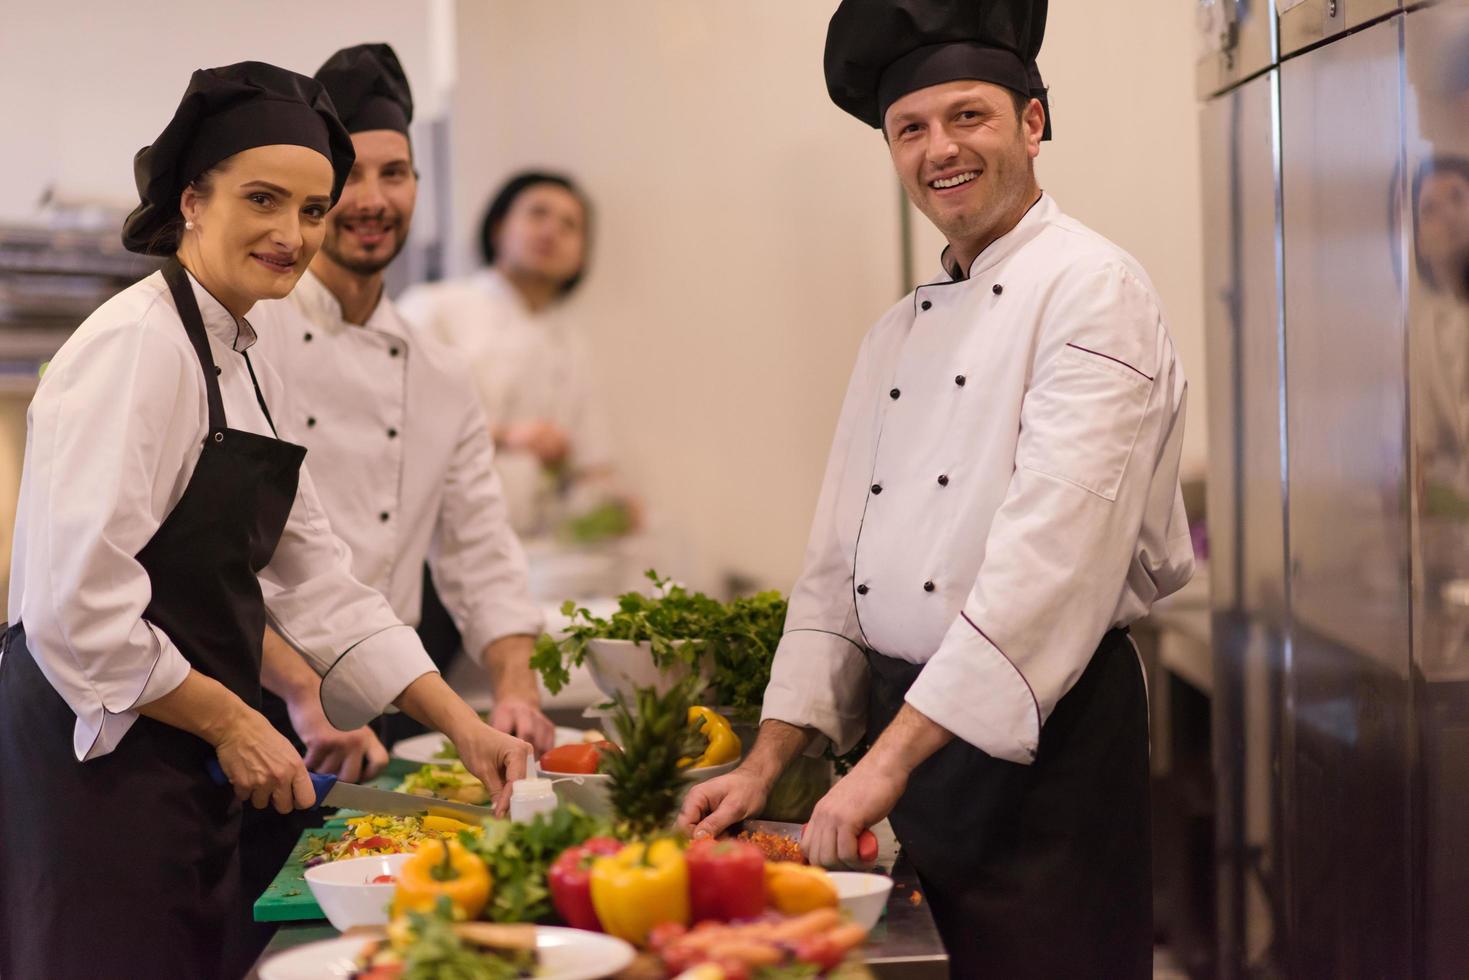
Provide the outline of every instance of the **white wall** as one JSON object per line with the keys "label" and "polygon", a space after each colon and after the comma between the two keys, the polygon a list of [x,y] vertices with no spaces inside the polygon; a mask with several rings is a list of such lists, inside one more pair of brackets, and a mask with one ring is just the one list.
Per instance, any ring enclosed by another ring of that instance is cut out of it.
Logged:
{"label": "white wall", "polygon": [[788,588],[798,569],[831,434],[857,343],[871,322],[896,299],[900,278],[895,187],[880,139],[829,105],[819,64],[829,7],[787,0],[499,3],[463,0],[458,4],[459,73],[453,119],[458,258],[462,269],[473,253],[472,238],[489,195],[510,172],[530,164],[568,170],[583,182],[597,206],[597,238],[592,270],[575,303],[598,353],[627,473],[664,524],[689,547],[680,567],[666,570],[696,580],[705,569],[739,569]]}
{"label": "white wall", "polygon": [[[531,164],[565,169],[582,179],[599,207],[598,253],[576,306],[598,352],[627,468],[651,506],[702,560],[674,573],[693,577],[697,565],[739,569],[786,588],[797,573],[829,440],[856,345],[869,325],[899,294],[898,190],[881,137],[830,105],[820,61],[832,2],[642,0],[638,4],[551,0],[533,4],[458,0],[459,73],[454,106],[455,268],[473,266],[473,236],[489,193],[512,171]],[[1190,6],[1174,0],[1052,3],[1042,66],[1053,89],[1059,139],[1045,146],[1040,169],[1044,184],[1068,211],[1134,252],[1155,277],[1194,386],[1186,452],[1190,467],[1202,468],[1204,429],[1198,195]],[[915,256],[933,267],[941,242],[925,223]]]}
{"label": "white wall", "polygon": [[135,152],[155,138],[172,115],[194,69],[257,59],[310,75],[337,48],[365,41],[390,41],[411,77],[432,101],[436,64],[430,56],[430,16],[436,4],[393,0],[253,0],[247,3],[200,3],[187,0],[132,0],[126,3],[71,0],[0,0],[0,96],[5,101],[5,150],[0,167],[0,221],[24,221],[34,216],[39,199],[49,189],[70,200],[96,200],[130,209],[137,201],[131,163]]}

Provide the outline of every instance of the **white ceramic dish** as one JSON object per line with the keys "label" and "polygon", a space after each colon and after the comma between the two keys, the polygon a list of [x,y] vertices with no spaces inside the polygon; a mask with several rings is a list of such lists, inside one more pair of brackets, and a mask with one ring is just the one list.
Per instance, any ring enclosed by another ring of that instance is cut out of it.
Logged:
{"label": "white ceramic dish", "polygon": [[[609,791],[610,776],[603,774],[576,775],[546,771],[537,765],[537,773],[540,777],[553,780],[557,799],[564,804],[574,804],[592,816],[606,816],[611,814]],[[739,759],[722,764],[684,771],[683,775],[689,786],[732,771],[738,765]]]}
{"label": "white ceramic dish", "polygon": [[385,925],[389,919],[388,909],[395,889],[394,883],[371,884],[371,879],[380,875],[397,875],[410,854],[394,854],[354,858],[321,864],[306,870],[305,879],[314,897],[333,927],[341,931],[356,926]]}
{"label": "white ceramic dish", "polygon": [[840,907],[847,912],[854,921],[870,931],[875,927],[882,915],[893,887],[893,879],[885,875],[859,872],[834,871],[829,873],[838,894]]}
{"label": "white ceramic dish", "polygon": [[[392,756],[411,762],[434,764],[450,764],[453,760],[441,758],[436,755],[448,741],[441,733],[430,732],[396,742],[391,751]],[[555,730],[555,745],[580,744],[583,740],[583,730],[558,726]]]}
{"label": "white ceramic dish", "polygon": [[[536,930],[537,948],[542,967],[535,980],[597,980],[625,969],[635,959],[635,950],[626,942],[608,935],[560,927],[537,926]],[[356,959],[369,940],[354,937],[319,941],[283,952],[264,962],[259,971],[260,980],[348,980],[356,969]]]}
{"label": "white ceramic dish", "polygon": [[[623,640],[597,639],[589,641],[586,651],[585,663],[597,687],[609,698],[615,698],[619,693],[632,702],[637,689],[652,687],[661,694],[689,675],[690,669],[682,664],[661,670],[653,663],[651,651],[647,644]],[[700,670],[707,678],[712,672],[712,656],[707,654]]]}

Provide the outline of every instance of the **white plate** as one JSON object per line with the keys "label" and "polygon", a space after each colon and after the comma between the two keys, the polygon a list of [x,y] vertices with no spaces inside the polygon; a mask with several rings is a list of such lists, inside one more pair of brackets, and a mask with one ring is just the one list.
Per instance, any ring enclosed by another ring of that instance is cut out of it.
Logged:
{"label": "white plate", "polygon": [[[561,927],[539,926],[535,929],[542,972],[537,974],[536,980],[597,980],[625,969],[635,959],[635,950],[626,942],[608,935]],[[356,959],[369,940],[354,937],[325,940],[305,945],[277,954],[262,964],[259,971],[260,980],[346,980],[357,968]]]}
{"label": "white plate", "polygon": [[[447,740],[441,733],[430,732],[399,741],[392,748],[391,753],[394,757],[413,762],[448,765],[454,760],[439,758],[436,754],[442,749]],[[558,726],[555,730],[555,745],[580,744],[583,740],[582,730]]]}

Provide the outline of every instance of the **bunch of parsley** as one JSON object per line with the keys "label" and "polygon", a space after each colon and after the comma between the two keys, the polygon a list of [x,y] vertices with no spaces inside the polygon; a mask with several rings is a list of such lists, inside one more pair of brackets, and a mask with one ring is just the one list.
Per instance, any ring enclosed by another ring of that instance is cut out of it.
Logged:
{"label": "bunch of parsley", "polygon": [[691,592],[650,570],[646,574],[658,592],[653,598],[633,591],[618,598],[619,609],[608,619],[593,616],[588,610],[568,600],[561,610],[572,622],[560,642],[543,635],[538,642],[531,663],[541,674],[549,690],[554,694],[570,681],[570,667],[583,664],[588,643],[601,638],[647,643],[654,663],[662,668],[682,663],[695,668],[706,655],[713,665],[708,687],[714,704],[740,718],[757,718],[774,657],[784,626],[788,601],[778,592],[769,591],[723,603],[699,592]]}
{"label": "bunch of parsley", "polygon": [[549,814],[538,814],[529,821],[487,820],[482,835],[461,832],[460,842],[486,862],[494,885],[491,901],[481,916],[498,923],[554,921],[547,876],[550,865],[565,850],[595,836],[613,836],[610,821],[590,816],[574,805],[559,806]]}

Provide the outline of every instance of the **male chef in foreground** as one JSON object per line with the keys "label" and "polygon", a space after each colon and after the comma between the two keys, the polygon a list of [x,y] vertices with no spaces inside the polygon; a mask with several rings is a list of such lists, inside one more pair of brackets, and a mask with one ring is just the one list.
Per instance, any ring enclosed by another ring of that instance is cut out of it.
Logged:
{"label": "male chef in foreground", "polygon": [[857,835],[887,816],[917,871],[958,977],[1148,977],[1152,971],[1147,717],[1144,677],[1126,627],[1187,581],[1194,564],[1178,479],[1186,384],[1153,287],[1134,258],[1065,214],[1038,186],[1032,165],[1050,131],[1045,93],[1035,61],[1045,26],[1046,0],[843,0],[830,23],[825,56],[827,88],[836,105],[881,131],[908,197],[947,238],[941,274],[893,306],[865,336],[842,408],[807,550],[765,697],[760,737],[737,771],[692,789],[679,820],[699,837],[759,812],[780,772],[797,754],[873,740],[867,755],[817,804],[801,844],[810,861],[829,866],[858,865]]}

